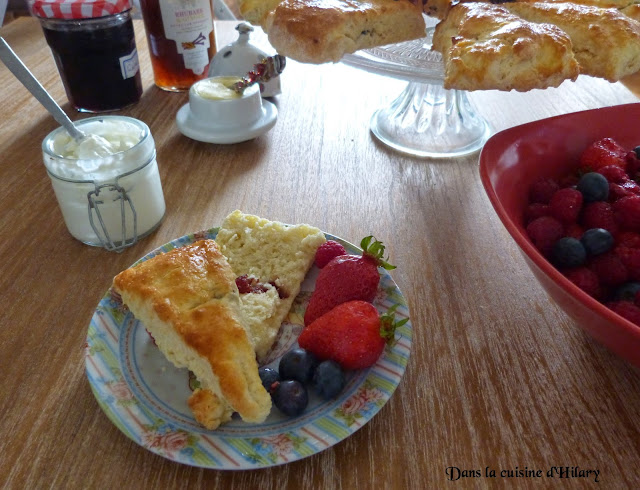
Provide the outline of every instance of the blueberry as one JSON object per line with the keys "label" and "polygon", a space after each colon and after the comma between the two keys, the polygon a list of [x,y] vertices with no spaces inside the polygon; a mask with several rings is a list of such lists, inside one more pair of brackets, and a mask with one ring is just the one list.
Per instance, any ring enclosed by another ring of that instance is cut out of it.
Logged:
{"label": "blueberry", "polygon": [[609,184],[606,178],[602,175],[596,172],[590,172],[583,175],[578,182],[577,188],[583,195],[584,202],[605,201],[607,200],[609,192]]}
{"label": "blueberry", "polygon": [[341,392],[345,385],[345,377],[342,369],[338,363],[332,360],[328,360],[320,363],[315,369],[312,380],[312,387],[317,394],[324,399],[330,399],[335,397]]}
{"label": "blueberry", "polygon": [[298,415],[304,411],[308,404],[308,392],[303,384],[294,380],[287,380],[275,383],[272,395],[275,406],[285,415],[294,416]]}
{"label": "blueberry", "polygon": [[593,228],[584,232],[584,233],[580,240],[588,255],[598,255],[606,252],[612,248],[614,241],[614,239],[610,232],[601,228]]}
{"label": "blueberry", "polygon": [[636,293],[640,290],[640,282],[627,282],[618,287],[615,291],[613,296],[615,300],[621,300],[634,301]]}
{"label": "blueberry", "polygon": [[639,157],[640,159],[640,146],[638,146],[633,149],[633,150],[635,153],[638,159]]}
{"label": "blueberry", "polygon": [[314,370],[317,364],[317,360],[314,355],[302,348],[294,348],[283,355],[279,364],[279,371],[281,379],[286,380],[295,380],[305,384],[310,381]]}
{"label": "blueberry", "polygon": [[577,239],[570,237],[564,237],[555,242],[552,249],[552,261],[558,268],[568,268],[577,267],[581,265],[585,262],[587,253],[582,243]]}
{"label": "blueberry", "polygon": [[259,375],[263,385],[267,392],[271,393],[272,384],[281,380],[280,376],[277,370],[269,367],[260,367],[259,370]]}

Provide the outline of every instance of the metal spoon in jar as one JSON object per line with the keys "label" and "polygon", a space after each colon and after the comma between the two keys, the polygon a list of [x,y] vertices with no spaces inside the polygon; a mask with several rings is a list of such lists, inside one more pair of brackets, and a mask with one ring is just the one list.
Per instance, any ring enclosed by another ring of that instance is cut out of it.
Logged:
{"label": "metal spoon in jar", "polygon": [[58,123],[62,125],[77,144],[84,142],[98,148],[99,153],[105,152],[105,154],[114,153],[110,150],[111,146],[108,141],[97,135],[88,135],[78,129],[62,109],[29,70],[2,37],[0,37],[0,58],[7,67],[37,100],[42,104]]}

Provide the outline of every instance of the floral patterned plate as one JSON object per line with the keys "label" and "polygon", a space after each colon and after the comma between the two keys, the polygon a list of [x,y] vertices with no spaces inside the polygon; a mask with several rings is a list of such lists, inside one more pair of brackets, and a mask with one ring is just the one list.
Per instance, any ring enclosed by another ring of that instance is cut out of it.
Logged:
{"label": "floral patterned plate", "polygon": [[[93,392],[100,406],[114,424],[132,440],[151,451],[171,460],[189,465],[216,469],[239,470],[261,468],[283,464],[307,457],[329,448],[358,430],[376,414],[391,396],[405,371],[411,349],[412,331],[410,321],[397,330],[397,342],[386,349],[376,364],[368,369],[347,373],[347,387],[335,400],[325,401],[310,393],[309,405],[303,414],[294,418],[283,416],[275,407],[263,424],[251,424],[235,419],[213,431],[206,430],[193,419],[186,402],[196,383],[187,369],[178,369],[165,359],[140,323],[122,305],[120,298],[109,290],[98,304],[89,326],[86,347],[86,373]],[[302,318],[318,272],[315,265],[308,275],[265,363],[276,366],[281,355],[295,345],[303,324]],[[383,272],[375,305],[381,312],[397,304],[396,317],[400,319],[408,317],[407,303],[389,273]],[[142,260],[204,238],[215,238],[218,227],[178,238],[146,255]],[[349,253],[359,254],[362,250],[349,243],[330,235],[326,236],[343,244]]]}

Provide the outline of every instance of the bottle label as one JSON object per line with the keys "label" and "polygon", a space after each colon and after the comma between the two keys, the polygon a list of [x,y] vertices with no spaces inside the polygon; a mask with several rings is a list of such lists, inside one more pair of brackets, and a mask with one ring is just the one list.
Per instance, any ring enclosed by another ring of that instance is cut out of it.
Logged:
{"label": "bottle label", "polygon": [[178,53],[183,55],[185,67],[192,70],[197,75],[202,74],[205,68],[210,62],[208,54],[209,42],[209,35],[213,29],[213,22],[209,0],[161,0],[160,5],[165,37],[176,42]]}
{"label": "bottle label", "polygon": [[135,76],[139,70],[139,61],[137,51],[135,47],[132,52],[128,55],[123,56],[119,58],[120,67],[121,69],[122,78],[125,79],[131,78]]}

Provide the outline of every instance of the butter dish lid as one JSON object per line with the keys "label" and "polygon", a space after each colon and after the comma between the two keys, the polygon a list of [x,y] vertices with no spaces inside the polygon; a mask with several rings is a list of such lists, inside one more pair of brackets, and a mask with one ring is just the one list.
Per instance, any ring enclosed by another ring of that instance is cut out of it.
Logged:
{"label": "butter dish lid", "polygon": [[[251,42],[250,35],[254,30],[252,26],[245,22],[241,22],[235,28],[239,34],[237,40],[219,49],[212,59],[209,68],[208,76],[243,76],[253,68],[255,64],[257,64],[270,54]],[[277,76],[266,82],[259,82],[262,97],[269,97],[277,95],[281,93],[281,87],[280,76]]]}

